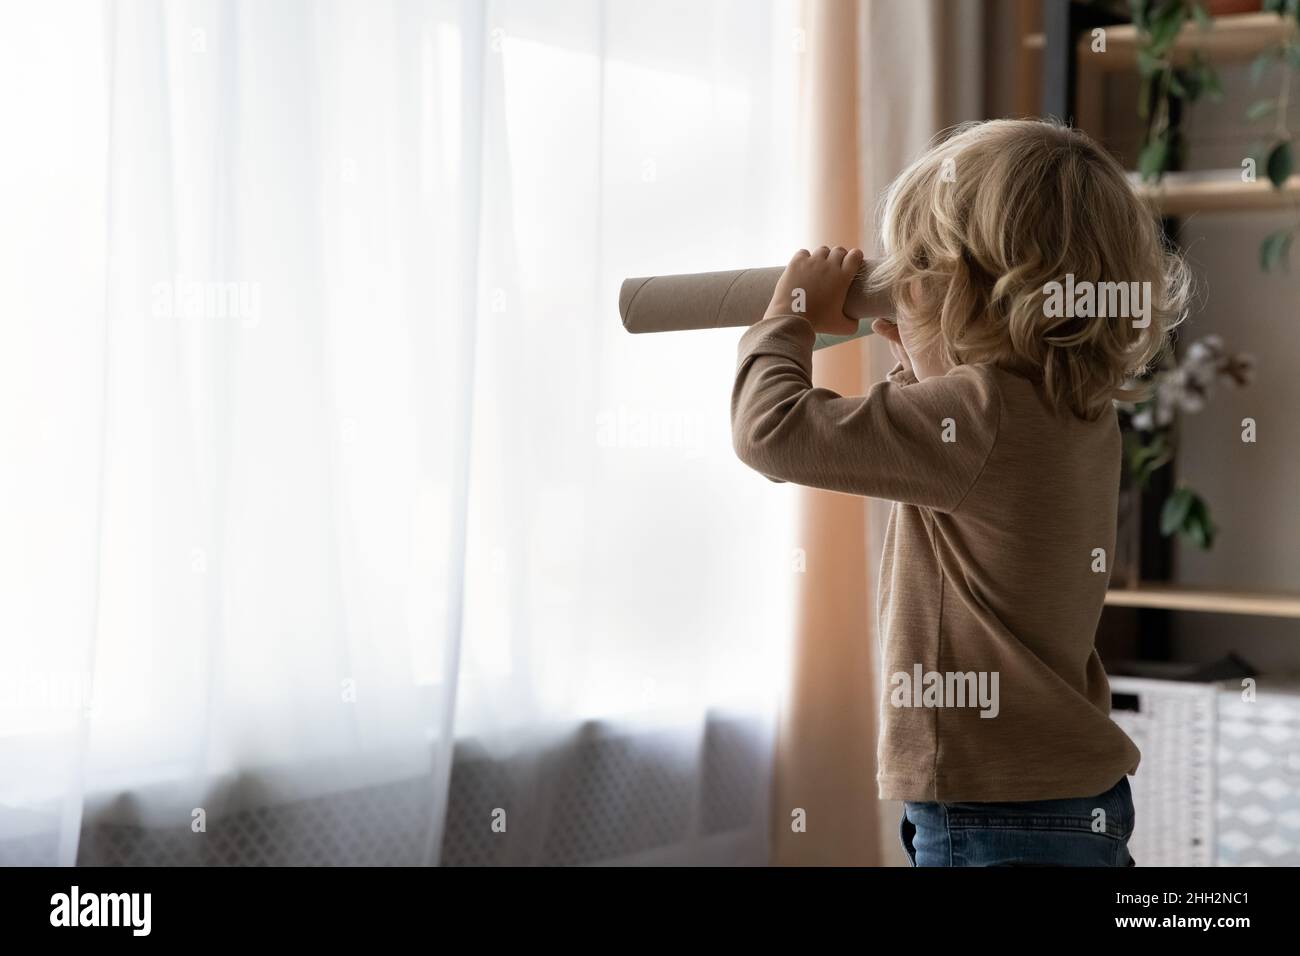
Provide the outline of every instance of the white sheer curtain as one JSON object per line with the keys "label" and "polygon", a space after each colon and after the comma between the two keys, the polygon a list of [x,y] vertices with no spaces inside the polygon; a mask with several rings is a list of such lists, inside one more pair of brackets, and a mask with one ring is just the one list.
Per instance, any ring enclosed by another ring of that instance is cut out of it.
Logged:
{"label": "white sheer curtain", "polygon": [[[572,780],[633,831],[570,859],[761,860],[767,831],[764,764],[733,799],[748,806],[721,845],[708,764],[728,757],[711,726],[745,726],[762,756],[781,680],[792,571],[790,498],[733,461],[726,427],[734,332],[633,339],[617,326],[617,285],[622,276],[782,261],[797,223],[791,138],[797,34],[786,2],[142,2],[33,6],[4,40],[21,63],[29,137],[4,185],[26,195],[1,231],[18,305],[5,319],[3,424],[17,468],[5,469],[3,507],[18,533],[1,541],[0,663],[10,682],[0,720],[0,861],[71,863],[96,826],[165,835],[165,862],[439,862],[452,825],[496,839],[490,862],[565,860],[555,834],[574,828]],[[501,772],[449,817],[453,754],[489,762]],[[680,788],[685,821],[656,833],[642,783]],[[617,781],[582,748],[593,736],[617,738],[640,754]],[[347,798],[401,784],[400,809]]]}

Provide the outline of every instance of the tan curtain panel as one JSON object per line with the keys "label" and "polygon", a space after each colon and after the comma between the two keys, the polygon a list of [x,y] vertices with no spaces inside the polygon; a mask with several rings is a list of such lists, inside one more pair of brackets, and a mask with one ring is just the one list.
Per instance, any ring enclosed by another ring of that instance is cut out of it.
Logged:
{"label": "tan curtain panel", "polygon": [[[899,863],[896,805],[882,805],[876,796],[877,668],[875,613],[875,575],[888,505],[848,496],[806,489],[802,492],[799,540],[807,565],[800,579],[791,678],[779,725],[773,808],[773,863],[777,865],[875,865]],[[984,0],[803,0],[795,39],[803,48],[800,81],[805,174],[808,186],[805,246],[841,244],[874,252],[876,202],[885,187],[941,128],[983,115]],[[861,394],[888,370],[888,353],[869,339],[818,352],[813,366],[816,383],[846,394]]]}

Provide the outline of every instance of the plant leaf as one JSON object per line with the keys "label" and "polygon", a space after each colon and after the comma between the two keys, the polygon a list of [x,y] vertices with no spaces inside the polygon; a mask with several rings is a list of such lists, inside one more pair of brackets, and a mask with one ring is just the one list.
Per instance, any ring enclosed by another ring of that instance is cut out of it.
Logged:
{"label": "plant leaf", "polygon": [[1252,60],[1249,69],[1249,79],[1252,86],[1258,86],[1269,68],[1278,57],[1278,50],[1272,49],[1261,53]]}
{"label": "plant leaf", "polygon": [[1163,64],[1161,60],[1153,55],[1145,49],[1139,49],[1137,53],[1137,64],[1139,76],[1145,79],[1149,78],[1160,72],[1163,68]]}
{"label": "plant leaf", "polygon": [[1260,263],[1263,271],[1268,272],[1277,264],[1286,260],[1289,254],[1289,250],[1293,237],[1293,233],[1290,229],[1272,233],[1265,237],[1260,248]]}
{"label": "plant leaf", "polygon": [[1149,48],[1154,55],[1162,57],[1176,39],[1186,19],[1187,11],[1181,3],[1161,7],[1151,25]]}
{"label": "plant leaf", "polygon": [[1131,13],[1133,22],[1140,30],[1145,31],[1148,29],[1149,0],[1130,0]]}
{"label": "plant leaf", "polygon": [[1289,141],[1284,140],[1275,145],[1268,158],[1267,165],[1267,172],[1270,180],[1276,188],[1281,189],[1285,184],[1292,171],[1293,164],[1291,148]]}
{"label": "plant leaf", "polygon": [[1187,485],[1180,485],[1166,500],[1162,508],[1160,522],[1161,532],[1166,536],[1177,534],[1204,550],[1212,546],[1217,529],[1211,519],[1208,503]]}
{"label": "plant leaf", "polygon": [[1184,535],[1204,551],[1212,547],[1215,535],[1216,529],[1210,517],[1208,505],[1199,495],[1193,494],[1193,501],[1184,524]]}
{"label": "plant leaf", "polygon": [[1275,100],[1271,98],[1259,100],[1249,106],[1246,111],[1246,118],[1253,121],[1261,119],[1273,112],[1276,108],[1276,104]]}
{"label": "plant leaf", "polygon": [[1164,169],[1168,152],[1168,142],[1164,135],[1158,135],[1141,150],[1138,161],[1138,170],[1142,178],[1149,181],[1158,179]]}
{"label": "plant leaf", "polygon": [[1201,66],[1199,73],[1200,85],[1213,102],[1220,102],[1223,98],[1223,89],[1217,72],[1212,65],[1206,63]]}
{"label": "plant leaf", "polygon": [[1179,487],[1166,499],[1162,508],[1160,522],[1161,533],[1166,536],[1172,535],[1182,528],[1192,505],[1195,495],[1188,487]]}

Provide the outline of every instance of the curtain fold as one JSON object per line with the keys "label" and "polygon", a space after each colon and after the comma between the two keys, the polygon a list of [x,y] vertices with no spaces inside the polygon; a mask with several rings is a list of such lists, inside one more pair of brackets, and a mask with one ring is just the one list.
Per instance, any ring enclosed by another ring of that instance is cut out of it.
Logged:
{"label": "curtain fold", "polygon": [[[450,753],[459,550],[455,521],[467,506],[463,464],[447,452],[468,429],[470,410],[457,345],[474,331],[456,313],[474,311],[459,284],[460,250],[475,248],[465,180],[400,163],[413,138],[415,102],[396,93],[419,82],[420,37],[457,24],[450,9],[340,4],[123,3],[113,6],[109,157],[107,460],[103,472],[102,565],[83,797],[88,818],[98,825],[194,834],[170,844],[177,862],[211,862],[203,829],[252,804],[312,801],[358,787],[422,777]],[[421,862],[418,848],[436,845],[437,816],[430,813],[398,862]],[[441,95],[460,97],[461,76],[435,61]],[[473,150],[476,144],[453,126],[444,148]],[[430,300],[447,306],[416,323]]]}
{"label": "curtain fold", "polygon": [[89,700],[97,584],[101,566],[98,544],[104,424],[103,395],[107,331],[104,323],[106,184],[103,158],[108,126],[104,98],[94,94],[105,86],[105,11],[99,6],[62,4],[6,10],[7,29],[0,32],[0,107],[13,134],[0,156],[5,213],[0,231],[0,284],[7,292],[0,320],[6,346],[0,352],[0,436],[6,465],[0,469],[0,701],[0,863],[61,864],[75,860],[86,726],[82,716]]}
{"label": "curtain fold", "polygon": [[[809,490],[803,494],[799,540],[807,555],[807,573],[801,580],[791,682],[781,715],[773,812],[774,862],[789,865],[873,865],[899,862],[896,804],[883,804],[876,798],[876,746],[879,688],[875,588],[889,504]],[[803,0],[800,14],[805,47],[801,61],[800,104],[803,117],[808,211],[805,245],[860,246],[869,256],[877,252],[877,203],[885,187],[939,131],[956,122],[983,117],[983,0],[915,0]],[[815,354],[814,382],[845,394],[862,394],[891,367],[889,352],[866,339]]]}
{"label": "curtain fold", "polygon": [[[785,3],[572,3],[494,3],[488,26],[500,43],[485,105],[492,190],[485,198],[481,294],[489,305],[479,330],[465,632],[456,725],[467,729],[482,760],[499,768],[501,793],[534,795],[483,804],[476,812],[502,811],[505,829],[494,842],[494,858],[509,863],[620,861],[759,863],[766,860],[771,723],[780,677],[792,579],[790,498],[744,469],[731,452],[727,402],[734,365],[734,331],[629,338],[612,310],[622,277],[781,261],[794,219],[791,6]],[[735,794],[720,805],[719,786]]]}
{"label": "curtain fold", "polygon": [[[797,624],[789,696],[782,716],[774,799],[774,862],[781,865],[870,864],[879,855],[874,790],[875,709],[871,639],[871,583],[867,574],[867,500],[815,490],[801,492],[801,526],[797,540],[807,556],[807,569],[800,581]],[[858,7],[856,3],[806,2],[803,7],[804,49],[800,82],[808,209],[805,245],[864,246],[858,151]],[[815,354],[814,381],[844,394],[860,394],[869,341],[860,340]]]}

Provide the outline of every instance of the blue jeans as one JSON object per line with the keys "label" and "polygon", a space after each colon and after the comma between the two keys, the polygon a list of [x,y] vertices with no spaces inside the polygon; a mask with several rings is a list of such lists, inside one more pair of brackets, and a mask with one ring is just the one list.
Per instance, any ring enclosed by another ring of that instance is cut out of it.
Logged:
{"label": "blue jeans", "polygon": [[1113,787],[1099,796],[1024,802],[988,803],[906,802],[900,828],[902,843],[913,866],[934,867],[1017,866],[1072,866],[1123,867],[1136,865],[1127,848],[1134,826],[1134,811],[1128,779],[1124,777]]}

